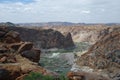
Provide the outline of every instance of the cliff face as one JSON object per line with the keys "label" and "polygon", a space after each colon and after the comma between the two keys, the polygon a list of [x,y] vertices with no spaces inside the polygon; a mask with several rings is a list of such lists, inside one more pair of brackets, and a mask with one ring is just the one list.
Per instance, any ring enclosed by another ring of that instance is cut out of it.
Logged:
{"label": "cliff face", "polygon": [[62,34],[58,31],[57,31],[50,29],[38,29],[40,30],[32,29],[17,27],[12,28],[14,27],[9,27],[9,29],[14,30],[20,33],[21,35],[19,36],[23,39],[22,40],[26,41],[30,41],[34,43],[36,47],[41,48],[47,49],[48,48],[69,48],[74,47],[74,42],[73,41],[70,33],[68,33],[64,35]]}
{"label": "cliff face", "polygon": [[71,26],[63,27],[65,26],[55,27],[43,27],[43,28],[47,29],[51,28],[55,30],[62,32],[60,33],[70,32],[72,36],[74,42],[86,42],[93,43],[93,44],[97,41],[98,41],[101,35],[106,34],[106,31],[108,27],[106,26],[99,25],[95,25],[93,26],[90,25],[86,26]]}
{"label": "cliff face", "polygon": [[79,58],[77,61],[77,63],[81,68],[81,70],[83,70],[82,67],[89,67],[88,72],[91,68],[92,72],[95,72],[101,75],[106,76],[113,80],[119,80],[120,78],[120,27],[115,27],[117,28],[110,28],[106,29],[109,31],[109,34],[108,34],[101,36],[100,40],[99,40],[92,46],[91,47],[87,52],[80,57]]}

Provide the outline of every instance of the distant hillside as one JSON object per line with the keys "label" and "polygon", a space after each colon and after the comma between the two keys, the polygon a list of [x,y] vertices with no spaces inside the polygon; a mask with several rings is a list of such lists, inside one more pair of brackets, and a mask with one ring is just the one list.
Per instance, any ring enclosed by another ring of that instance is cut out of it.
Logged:
{"label": "distant hillside", "polygon": [[93,25],[104,25],[111,26],[116,25],[120,25],[119,23],[109,23],[103,24],[105,23],[79,23],[65,22],[42,22],[44,23],[41,22],[39,23],[19,23],[15,26],[20,26],[20,27],[24,26],[29,27],[33,27],[33,26],[37,27],[50,26],[48,27],[53,26],[80,26]]}
{"label": "distant hillside", "polygon": [[38,26],[36,27],[45,26],[68,26],[75,25],[75,23],[65,22],[48,22],[44,23],[20,23],[16,25],[19,26],[27,26],[25,27],[32,26]]}
{"label": "distant hillside", "polygon": [[15,27],[15,24],[10,22],[8,22],[2,23],[4,22],[0,23],[0,26],[12,27]]}

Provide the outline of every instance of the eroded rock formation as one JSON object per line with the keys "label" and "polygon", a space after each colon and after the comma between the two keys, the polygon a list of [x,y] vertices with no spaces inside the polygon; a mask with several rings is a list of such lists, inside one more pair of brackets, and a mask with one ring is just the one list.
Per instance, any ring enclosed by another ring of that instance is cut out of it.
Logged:
{"label": "eroded rock formation", "polygon": [[20,33],[20,37],[21,37],[23,41],[29,41],[34,43],[35,47],[40,48],[46,49],[51,48],[69,48],[74,47],[74,42],[73,41],[70,33],[66,33],[66,35],[65,36],[58,31],[51,29],[40,29],[42,28],[36,29],[31,29],[19,27],[9,27],[10,30],[14,30]]}
{"label": "eroded rock formation", "polygon": [[87,25],[85,26],[69,26],[65,27],[67,26],[52,27],[44,27],[42,28],[49,29],[49,28],[62,32],[60,33],[70,32],[72,36],[74,42],[88,42],[93,44],[100,39],[101,36],[104,35],[108,34],[109,32],[108,28],[110,27],[103,25]]}
{"label": "eroded rock formation", "polygon": [[49,71],[39,66],[38,65],[37,63],[39,62],[40,58],[41,51],[38,49],[34,47],[33,48],[33,43],[31,42],[25,42],[21,40],[20,35],[18,32],[9,30],[7,27],[0,27],[0,80],[23,80],[23,78],[31,72],[38,72],[43,74],[44,75],[56,75],[56,73]]}
{"label": "eroded rock formation", "polygon": [[[117,28],[108,28],[108,29],[110,33],[106,35],[101,36],[101,39],[96,42],[92,47],[91,45],[91,48],[77,60],[77,65],[81,66],[80,67],[80,71],[86,72],[89,73],[95,73],[102,76],[109,78],[111,80],[119,80],[120,78],[120,27],[115,27]],[[89,67],[86,69],[85,71],[85,67]],[[91,70],[91,71],[88,70],[92,69]],[[104,80],[103,78],[102,80]]]}

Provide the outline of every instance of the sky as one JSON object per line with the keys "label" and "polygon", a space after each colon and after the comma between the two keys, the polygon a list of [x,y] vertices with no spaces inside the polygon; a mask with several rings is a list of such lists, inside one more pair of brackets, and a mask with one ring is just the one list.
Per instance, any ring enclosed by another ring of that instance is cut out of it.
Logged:
{"label": "sky", "polygon": [[120,0],[0,0],[0,22],[8,22],[19,23],[23,23],[46,22],[55,22],[57,21],[66,22],[85,23],[120,23]]}

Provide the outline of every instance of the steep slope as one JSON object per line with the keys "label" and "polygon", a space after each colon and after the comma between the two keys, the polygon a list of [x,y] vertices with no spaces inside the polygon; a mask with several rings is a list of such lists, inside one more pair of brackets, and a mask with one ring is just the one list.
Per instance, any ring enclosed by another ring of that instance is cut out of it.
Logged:
{"label": "steep slope", "polygon": [[110,33],[106,31],[108,27],[109,26],[101,25],[87,25],[85,26],[66,26],[52,27],[44,27],[42,28],[49,29],[49,28],[62,32],[60,33],[70,32],[72,36],[74,42],[85,42],[94,43],[99,40],[100,36],[107,33]]}
{"label": "steep slope", "polygon": [[41,29],[37,30],[35,29],[31,29],[19,27],[7,27],[11,30],[14,30],[20,33],[21,35],[19,36],[23,39],[22,40],[26,41],[30,41],[34,43],[36,47],[41,48],[45,48],[43,49],[50,48],[69,48],[74,47],[74,42],[73,41],[70,33],[68,33],[64,35],[62,34],[58,31],[57,31],[50,29]]}
{"label": "steep slope", "polygon": [[[106,35],[103,35],[90,49],[77,60],[77,64],[80,66],[80,70],[83,71],[87,72],[89,73],[94,72],[100,75],[102,75],[108,77],[112,80],[119,80],[120,78],[120,27],[115,27],[117,28],[110,28],[108,29],[110,33]],[[86,71],[85,69],[84,71],[85,67],[87,67]]]}

